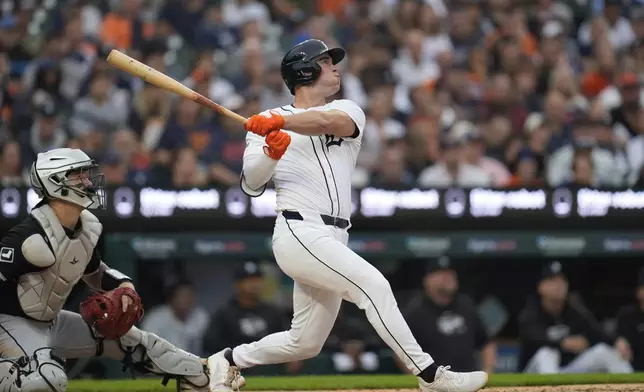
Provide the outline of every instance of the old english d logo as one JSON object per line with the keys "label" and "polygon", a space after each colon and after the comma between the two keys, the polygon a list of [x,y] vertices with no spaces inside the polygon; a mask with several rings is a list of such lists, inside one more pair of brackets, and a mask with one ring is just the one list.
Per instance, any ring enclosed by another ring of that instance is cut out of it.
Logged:
{"label": "old english d logo", "polygon": [[339,147],[344,140],[341,138],[337,137],[334,135],[327,134],[325,135],[326,141],[326,145],[327,149],[334,145]]}

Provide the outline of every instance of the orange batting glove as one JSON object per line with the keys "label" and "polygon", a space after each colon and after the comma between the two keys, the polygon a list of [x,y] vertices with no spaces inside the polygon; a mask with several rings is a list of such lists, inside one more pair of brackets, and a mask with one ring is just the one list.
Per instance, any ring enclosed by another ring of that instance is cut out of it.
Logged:
{"label": "orange batting glove", "polygon": [[244,126],[247,131],[254,133],[261,136],[265,136],[272,131],[278,131],[284,127],[284,120],[282,116],[278,113],[274,112],[267,112],[269,113],[255,115],[249,118],[246,122]]}
{"label": "orange batting glove", "polygon": [[271,158],[275,160],[279,160],[283,156],[287,149],[291,141],[290,135],[283,131],[279,130],[268,133],[265,139],[267,145],[263,147],[265,154]]}

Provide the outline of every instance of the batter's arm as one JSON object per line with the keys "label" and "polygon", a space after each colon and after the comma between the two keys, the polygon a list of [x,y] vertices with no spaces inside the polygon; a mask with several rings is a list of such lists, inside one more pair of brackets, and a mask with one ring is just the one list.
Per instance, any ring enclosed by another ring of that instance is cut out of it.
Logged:
{"label": "batter's arm", "polygon": [[265,154],[263,149],[264,145],[264,138],[249,132],[246,137],[246,145],[243,158],[243,167],[241,175],[240,184],[242,191],[250,197],[257,197],[262,195],[265,190],[267,184],[273,176],[278,161],[271,158]]}
{"label": "batter's arm", "polygon": [[356,138],[362,134],[366,121],[365,114],[359,106],[350,100],[336,100],[326,106],[324,110],[312,110],[291,115],[284,116],[284,128],[300,134],[308,136],[333,135],[340,137],[349,137]]}

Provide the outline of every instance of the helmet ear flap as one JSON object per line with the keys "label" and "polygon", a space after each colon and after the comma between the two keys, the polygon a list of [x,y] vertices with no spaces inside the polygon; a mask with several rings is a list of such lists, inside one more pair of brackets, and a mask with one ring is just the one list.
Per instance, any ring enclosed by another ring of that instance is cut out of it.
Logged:
{"label": "helmet ear flap", "polygon": [[293,71],[295,76],[294,81],[294,86],[300,84],[307,84],[311,83],[316,80],[319,76],[321,72],[321,66],[314,61],[303,61],[293,64]]}

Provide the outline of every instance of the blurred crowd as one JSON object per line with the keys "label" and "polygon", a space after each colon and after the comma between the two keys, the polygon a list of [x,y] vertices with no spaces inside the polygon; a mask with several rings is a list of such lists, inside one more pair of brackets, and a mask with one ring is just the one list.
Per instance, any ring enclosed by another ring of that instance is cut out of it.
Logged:
{"label": "blurred crowd", "polygon": [[282,82],[279,68],[282,55],[291,46],[307,38],[317,38],[348,50],[348,58],[342,64],[342,88],[336,97],[354,100],[366,111],[367,125],[354,181],[356,186],[420,187],[525,187],[569,185],[607,187],[641,186],[644,161],[644,117],[640,71],[644,68],[644,2],[637,0],[96,0],[3,0],[0,9],[0,78],[1,134],[0,178],[4,186],[24,184],[25,172],[39,152],[62,146],[81,147],[102,165],[107,183],[181,188],[212,185],[231,186],[238,184],[245,138],[239,124],[114,69],[105,60],[113,47],[125,52],[244,116],[291,103],[292,97]]}

